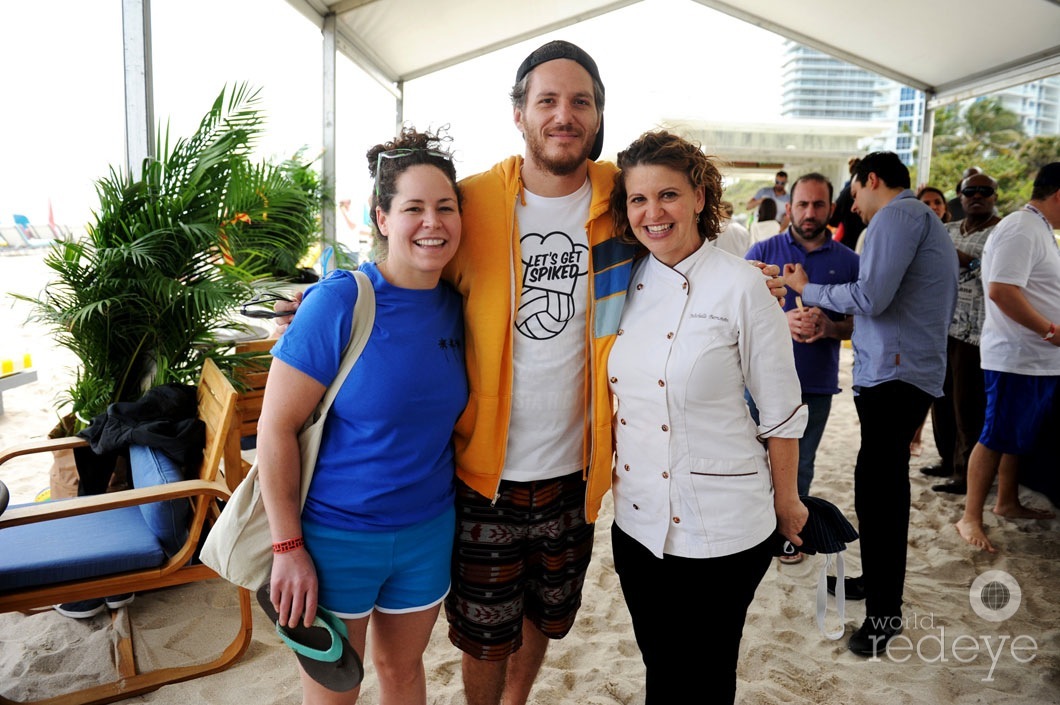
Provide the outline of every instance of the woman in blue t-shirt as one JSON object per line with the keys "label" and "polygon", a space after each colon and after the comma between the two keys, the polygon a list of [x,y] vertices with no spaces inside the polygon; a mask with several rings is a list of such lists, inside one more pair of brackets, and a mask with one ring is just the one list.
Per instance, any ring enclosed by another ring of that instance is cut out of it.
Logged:
{"label": "woman in blue t-shirt", "polygon": [[[352,647],[363,657],[369,620],[373,630],[373,658],[385,702],[426,703],[422,656],[449,585],[452,542],[454,533],[452,429],[467,400],[460,296],[438,278],[458,247],[461,233],[460,197],[454,167],[438,136],[406,128],[395,140],[368,150],[369,171],[376,180],[371,209],[379,261],[359,267],[372,281],[376,299],[375,322],[364,351],[340,389],[326,419],[319,456],[304,508],[299,508],[300,457],[297,434],[336,375],[351,329],[357,286],[353,272],[337,271],[307,291],[296,320],[276,345],[259,424],[258,461],[263,498],[275,544],[270,594],[280,624],[292,628],[311,626],[319,605],[345,621]],[[357,687],[338,696],[301,669],[304,703],[356,701]]]}

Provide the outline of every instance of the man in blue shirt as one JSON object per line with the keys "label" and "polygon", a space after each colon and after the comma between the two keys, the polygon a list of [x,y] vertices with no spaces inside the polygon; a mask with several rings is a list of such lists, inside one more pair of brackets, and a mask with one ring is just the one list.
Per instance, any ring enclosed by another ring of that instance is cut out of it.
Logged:
{"label": "man in blue shirt", "polygon": [[855,316],[853,344],[855,356],[853,382],[861,432],[861,444],[855,470],[855,507],[859,522],[863,576],[848,581],[848,595],[864,592],[867,618],[850,639],[848,649],[860,655],[877,656],[902,629],[901,606],[905,575],[910,504],[909,445],[933,398],[941,396],[946,363],[946,337],[955,306],[958,275],[957,257],[943,223],[912,193],[908,169],[893,152],[875,152],[862,159],[850,181],[855,210],[867,225],[858,279],[854,283],[826,285],[811,284],[801,264],[785,265],[785,283],[808,303]]}
{"label": "man in blue shirt", "polygon": [[[806,430],[799,444],[798,489],[800,496],[808,495],[814,472],[814,460],[829,414],[833,396],[839,392],[838,379],[840,341],[851,337],[853,317],[833,311],[799,305],[795,292],[789,291],[784,304],[793,340],[795,363],[802,390],[802,400],[809,412]],[[791,200],[786,208],[791,224],[786,231],[753,245],[746,255],[747,259],[765,262],[783,268],[785,264],[799,263],[803,266],[810,280],[817,284],[833,284],[855,282],[858,275],[858,256],[851,250],[832,240],[827,226],[833,207],[833,186],[826,177],[818,173],[811,173],[798,178],[791,189]]]}
{"label": "man in blue shirt", "polygon": [[789,175],[784,171],[778,171],[775,176],[775,184],[771,187],[767,186],[759,189],[746,205],[747,210],[755,210],[765,198],[769,198],[775,201],[777,208],[776,220],[781,223],[781,227],[785,227],[787,215],[786,207],[790,200],[790,195],[786,188]]}

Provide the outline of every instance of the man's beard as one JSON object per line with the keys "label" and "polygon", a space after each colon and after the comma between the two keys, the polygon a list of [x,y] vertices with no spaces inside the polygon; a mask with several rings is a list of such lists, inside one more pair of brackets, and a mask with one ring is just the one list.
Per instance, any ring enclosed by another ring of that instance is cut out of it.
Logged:
{"label": "man's beard", "polygon": [[584,145],[581,153],[577,155],[569,155],[564,152],[560,158],[555,158],[548,155],[546,148],[537,132],[528,130],[526,138],[528,150],[535,163],[549,173],[556,176],[568,176],[578,170],[589,157],[593,145],[591,141]]}
{"label": "man's beard", "polygon": [[807,241],[813,241],[819,238],[822,234],[827,232],[827,222],[820,223],[818,227],[809,234],[804,234],[803,224],[807,221],[803,221],[800,223],[796,224],[795,229],[800,238]]}

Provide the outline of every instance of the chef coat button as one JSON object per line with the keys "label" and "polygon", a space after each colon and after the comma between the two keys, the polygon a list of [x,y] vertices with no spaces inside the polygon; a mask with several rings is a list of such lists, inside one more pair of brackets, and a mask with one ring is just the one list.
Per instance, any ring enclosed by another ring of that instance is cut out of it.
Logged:
{"label": "chef coat button", "polygon": [[665,387],[665,385],[664,380],[658,380],[658,385],[661,387]]}
{"label": "chef coat button", "polygon": [[644,285],[642,284],[638,284],[636,288],[638,290],[642,290],[644,287]]}
{"label": "chef coat button", "polygon": [[612,384],[617,383],[617,377],[613,376],[611,378],[610,376],[610,381]]}
{"label": "chef coat button", "polygon": [[687,289],[688,287],[687,281],[682,284],[682,289]]}
{"label": "chef coat button", "polygon": [[673,521],[675,524],[679,524],[681,522],[680,518],[675,516],[674,518],[673,516]]}
{"label": "chef coat button", "polygon": [[617,334],[617,335],[621,335],[624,333],[624,329],[618,329]]}
{"label": "chef coat button", "polygon": [[674,337],[674,333],[673,332],[669,332],[667,335],[667,339],[671,339]]}
{"label": "chef coat button", "polygon": [[669,477],[669,473],[665,471],[663,471],[662,474],[662,476],[664,479],[668,479]]}
{"label": "chef coat button", "polygon": [[620,419],[620,424],[625,425],[626,425],[626,421],[623,417],[623,419]]}
{"label": "chef coat button", "polygon": [[630,466],[627,464],[624,465],[624,470],[626,470],[628,472],[630,470]]}
{"label": "chef coat button", "polygon": [[633,504],[633,508],[636,510],[639,510],[639,506],[637,504]]}
{"label": "chef coat button", "polygon": [[668,425],[664,424],[661,427],[662,431],[666,432],[669,430]]}

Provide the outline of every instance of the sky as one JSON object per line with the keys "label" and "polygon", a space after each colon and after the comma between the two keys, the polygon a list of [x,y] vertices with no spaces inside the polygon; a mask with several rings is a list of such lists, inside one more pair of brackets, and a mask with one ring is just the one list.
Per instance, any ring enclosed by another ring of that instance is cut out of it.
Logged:
{"label": "sky", "polygon": [[[611,155],[665,118],[761,122],[779,121],[782,38],[687,0],[645,0],[634,5],[531,40],[406,84],[405,120],[419,128],[449,126],[460,176],[473,174],[522,149],[507,97],[517,66],[529,52],[549,39],[564,38],[585,48],[597,61],[607,91],[605,156]],[[11,225],[15,212],[46,224],[50,202],[56,222],[77,227],[91,220],[96,196],[93,182],[124,163],[124,99],[120,0],[53,0],[48,3],[0,1],[0,27],[6,29],[0,47],[0,88],[4,109],[0,124],[0,225]],[[286,158],[303,146],[314,156],[321,150],[321,38],[319,30],[283,0],[151,0],[155,120],[174,136],[189,136],[224,86],[244,82],[261,89],[267,124],[258,148],[258,158]],[[340,57],[337,82],[337,157],[336,198],[361,202],[369,187],[364,154],[370,146],[394,136],[395,108],[392,96],[350,61]]]}

